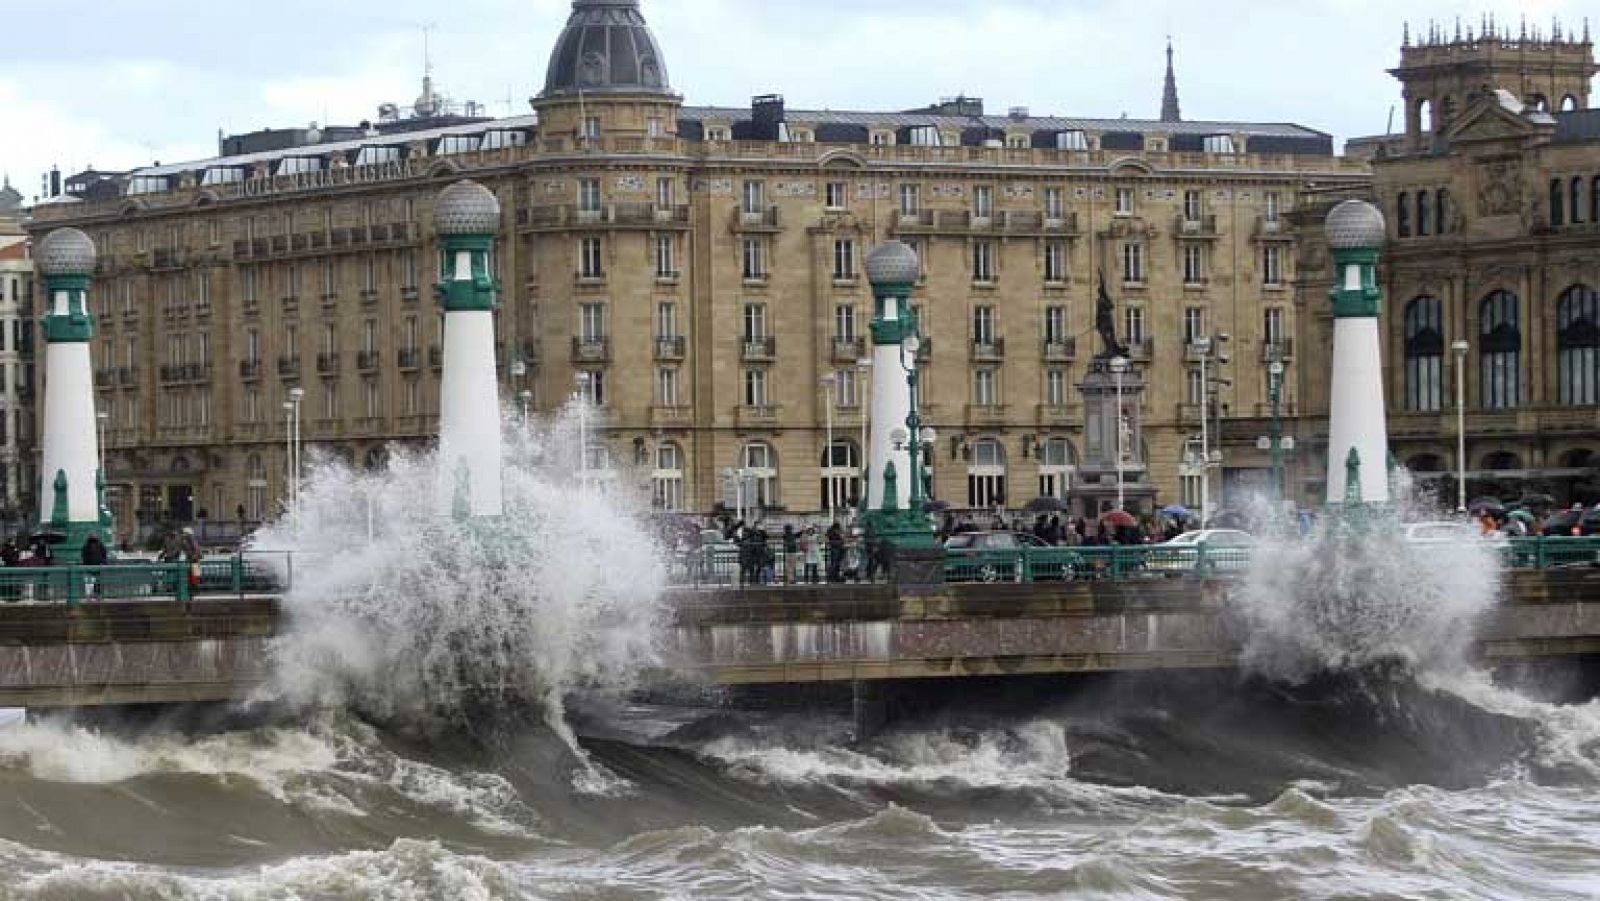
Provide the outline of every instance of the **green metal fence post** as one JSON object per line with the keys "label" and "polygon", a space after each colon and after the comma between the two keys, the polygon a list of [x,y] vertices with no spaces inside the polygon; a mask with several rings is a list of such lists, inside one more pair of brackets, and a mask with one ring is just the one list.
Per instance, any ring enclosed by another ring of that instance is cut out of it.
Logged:
{"label": "green metal fence post", "polygon": [[177,582],[176,599],[181,603],[188,603],[191,599],[191,593],[189,579],[189,564],[173,564],[172,569]]}
{"label": "green metal fence post", "polygon": [[66,581],[66,599],[69,607],[76,607],[81,603],[82,587],[80,579],[80,574],[76,566],[68,566],[65,571]]}

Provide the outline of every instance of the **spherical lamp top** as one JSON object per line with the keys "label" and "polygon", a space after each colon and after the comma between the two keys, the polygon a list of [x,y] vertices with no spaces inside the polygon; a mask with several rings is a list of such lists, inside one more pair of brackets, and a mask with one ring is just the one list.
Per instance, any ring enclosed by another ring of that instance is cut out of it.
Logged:
{"label": "spherical lamp top", "polygon": [[450,185],[441,192],[435,204],[434,215],[435,230],[440,235],[492,235],[500,232],[501,218],[501,207],[495,195],[482,185],[472,180],[463,180]]}
{"label": "spherical lamp top", "polygon": [[1383,248],[1386,238],[1386,223],[1383,215],[1377,207],[1364,201],[1351,199],[1340,203],[1328,215],[1325,226],[1330,247],[1335,250],[1375,250]]}
{"label": "spherical lamp top", "polygon": [[35,253],[35,265],[43,276],[88,276],[93,274],[97,256],[94,242],[83,232],[74,228],[61,228],[51,232],[42,239]]}
{"label": "spherical lamp top", "polygon": [[908,245],[896,239],[876,245],[866,256],[865,265],[868,280],[874,284],[913,284],[920,278],[920,264],[917,253]]}

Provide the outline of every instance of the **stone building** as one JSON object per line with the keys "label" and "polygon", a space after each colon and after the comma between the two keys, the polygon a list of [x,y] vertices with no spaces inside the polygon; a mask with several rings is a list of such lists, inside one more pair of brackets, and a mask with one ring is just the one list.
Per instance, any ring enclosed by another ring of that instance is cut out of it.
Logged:
{"label": "stone building", "polygon": [[[1135,367],[1143,378],[1144,471],[1129,476],[1156,487],[1160,503],[1198,500],[1198,469],[1183,464],[1211,388],[1200,378],[1196,338],[1230,334],[1219,402],[1232,416],[1263,414],[1268,357],[1301,368],[1296,336],[1312,298],[1297,292],[1297,235],[1290,217],[1308,191],[1369,185],[1368,166],[1335,157],[1330,136],[1297,125],[1182,121],[1170,77],[1160,120],[1039,117],[1019,108],[997,116],[969,97],[902,112],[793,111],[777,96],[757,97],[749,108],[685,106],[635,0],[576,0],[531,115],[389,128],[128,173],[119,198],[42,209],[35,231],[71,224],[91,234],[99,245],[97,383],[108,418],[109,482],[122,487],[118,521],[268,516],[283,494],[287,392],[302,388],[306,441],[359,465],[379,465],[391,442],[427,442],[437,431],[440,324],[432,289],[438,267],[430,207],[442,187],[468,174],[497,193],[506,217],[494,264],[504,287],[497,348],[507,389],[543,413],[560,407],[579,385],[607,415],[588,455],[668,508],[703,512],[724,498],[724,477],[742,470],[762,505],[798,514],[850,506],[857,496],[863,411],[872,380],[905,376],[860,368],[871,310],[861,262],[873,243],[895,236],[918,248],[926,273],[912,300],[922,319],[925,416],[938,431],[934,492],[958,508],[1019,507],[1042,493],[1070,498],[1085,419],[1077,387],[1090,367],[1096,296],[1103,275]],[[1297,377],[1284,399],[1291,414],[1299,402]]]}
{"label": "stone building", "polygon": [[[1550,493],[1560,500],[1600,500],[1600,294],[1600,110],[1588,108],[1595,63],[1589,34],[1506,34],[1486,22],[1483,31],[1449,38],[1432,28],[1419,44],[1407,41],[1394,74],[1402,84],[1407,110],[1406,133],[1350,142],[1373,160],[1372,197],[1385,211],[1391,238],[1384,259],[1386,369],[1393,453],[1454,506],[1458,469],[1466,470],[1470,496]],[[1308,444],[1306,482],[1317,481],[1327,389],[1311,381],[1302,385],[1307,419],[1298,424]],[[1301,246],[1301,292],[1315,303],[1326,295],[1329,280],[1325,248],[1313,236]],[[1321,315],[1307,319],[1309,373],[1324,371],[1328,324]],[[1464,462],[1457,453],[1458,347],[1467,441]]]}
{"label": "stone building", "polygon": [[28,238],[22,226],[23,198],[7,179],[0,188],[0,522],[9,532],[15,529],[33,507],[37,488],[34,484],[32,450],[34,445],[33,318],[33,267]]}

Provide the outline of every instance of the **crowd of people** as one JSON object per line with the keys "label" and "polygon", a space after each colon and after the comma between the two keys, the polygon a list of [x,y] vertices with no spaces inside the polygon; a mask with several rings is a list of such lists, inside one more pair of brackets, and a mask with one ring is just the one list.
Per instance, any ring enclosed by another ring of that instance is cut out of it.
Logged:
{"label": "crowd of people", "polygon": [[712,524],[737,549],[739,585],[870,582],[887,575],[891,564],[892,546],[875,535],[870,525],[864,529],[848,529],[838,521],[824,528],[816,524],[786,524],[774,536],[763,525],[737,520]]}

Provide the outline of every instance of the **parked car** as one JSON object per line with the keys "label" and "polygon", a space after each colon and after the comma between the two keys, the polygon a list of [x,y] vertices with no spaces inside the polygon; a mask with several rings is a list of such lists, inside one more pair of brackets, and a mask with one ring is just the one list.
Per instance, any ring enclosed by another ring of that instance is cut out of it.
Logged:
{"label": "parked car", "polygon": [[1502,532],[1484,536],[1480,527],[1474,523],[1454,521],[1433,521],[1409,524],[1404,527],[1403,538],[1408,544],[1427,546],[1456,545],[1474,542],[1488,542],[1496,548],[1508,547],[1508,538]]}
{"label": "parked car", "polygon": [[1025,569],[1024,550],[1048,548],[1045,543],[1031,534],[1006,531],[976,531],[956,534],[947,539],[944,546],[947,553],[946,577],[948,581],[1011,582],[1025,582]]}
{"label": "parked car", "polygon": [[1249,567],[1249,551],[1255,546],[1255,539],[1250,533],[1234,529],[1206,529],[1186,532],[1164,543],[1153,546],[1147,557],[1149,569],[1167,572],[1191,572],[1203,561],[1211,571],[1241,571]]}

